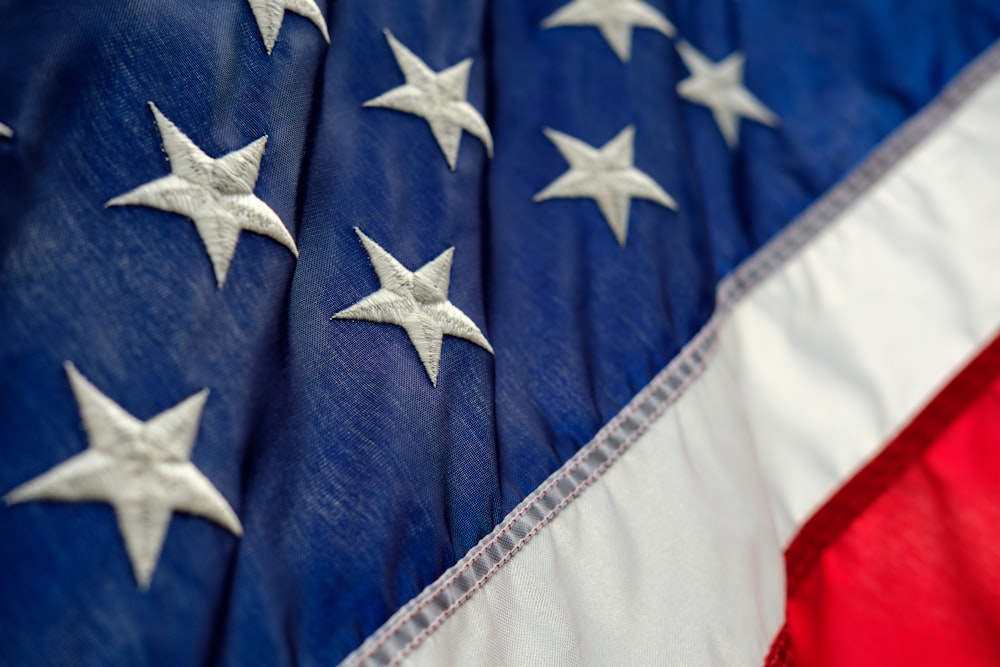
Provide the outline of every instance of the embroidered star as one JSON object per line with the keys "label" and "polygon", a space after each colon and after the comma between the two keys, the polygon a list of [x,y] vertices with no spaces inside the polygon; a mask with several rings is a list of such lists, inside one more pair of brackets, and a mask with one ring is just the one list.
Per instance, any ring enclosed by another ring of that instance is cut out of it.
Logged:
{"label": "embroidered star", "polygon": [[622,62],[629,62],[631,55],[632,32],[635,27],[650,28],[672,38],[676,33],[674,26],[662,13],[640,0],[572,0],[544,20],[541,25],[545,29],[563,26],[596,26]]}
{"label": "embroidered star", "polygon": [[270,55],[276,42],[286,10],[296,13],[312,21],[320,31],[328,44],[330,40],[326,23],[320,10],[314,0],[248,0],[265,45],[268,55]]}
{"label": "embroidered star", "polygon": [[357,228],[355,228],[381,284],[381,289],[334,315],[330,319],[350,319],[398,325],[406,331],[433,385],[436,386],[440,362],[443,335],[449,335],[468,340],[493,354],[493,348],[472,320],[447,299],[454,248],[450,248],[412,273],[386,251]]}
{"label": "embroidered star", "polygon": [[89,444],[87,449],[9,492],[4,499],[9,504],[43,500],[74,502],[105,502],[113,507],[137,583],[142,590],[148,590],[173,512],[178,511],[203,517],[222,526],[237,536],[242,536],[242,525],[230,505],[214,486],[189,460],[208,393],[207,388],[145,422],[135,418],[94,386],[69,361],[64,366],[79,409]]}
{"label": "embroidered star", "polygon": [[729,148],[737,147],[739,140],[739,118],[744,117],[769,126],[775,126],[779,118],[756,97],[743,86],[745,55],[737,51],[715,64],[687,42],[681,41],[676,44],[678,51],[691,76],[677,83],[678,94],[689,101],[706,106],[710,109]]}
{"label": "embroidered star", "polygon": [[147,183],[108,201],[106,206],[136,205],[149,207],[182,215],[193,221],[210,258],[219,289],[223,287],[236,247],[240,232],[244,230],[269,237],[287,248],[294,256],[299,257],[296,244],[276,213],[253,193],[267,139],[266,135],[241,149],[215,159],[208,156],[150,102],[172,173]]}
{"label": "embroidered star", "polygon": [[0,123],[0,137],[7,138],[11,138],[13,135],[13,130],[8,126],[1,122]]}
{"label": "embroidered star", "polygon": [[627,237],[630,205],[632,197],[646,199],[671,209],[677,209],[675,201],[649,176],[633,166],[634,125],[625,127],[614,139],[598,149],[568,135],[546,128],[544,132],[569,164],[570,169],[533,197],[535,202],[556,198],[592,198],[596,202],[619,243],[624,247]]}
{"label": "embroidered star", "polygon": [[469,75],[473,62],[473,58],[468,58],[440,72],[434,72],[420,59],[395,38],[389,30],[384,30],[385,35],[399,67],[404,75],[406,83],[390,90],[364,103],[364,107],[382,107],[422,117],[428,124],[452,171],[455,170],[460,141],[463,129],[477,138],[485,145],[489,157],[493,156],[493,143],[489,127],[479,112],[466,101]]}

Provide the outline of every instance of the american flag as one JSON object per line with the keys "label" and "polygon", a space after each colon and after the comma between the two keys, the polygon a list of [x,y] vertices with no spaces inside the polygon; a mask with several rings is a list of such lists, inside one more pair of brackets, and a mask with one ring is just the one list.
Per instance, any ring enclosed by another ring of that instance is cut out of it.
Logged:
{"label": "american flag", "polygon": [[1000,191],[993,183],[1000,159],[1000,6],[985,1],[547,0],[232,0],[153,2],[0,2],[0,495],[0,665],[655,664],[989,664],[998,658],[1000,482],[997,351],[989,345],[1000,324]]}

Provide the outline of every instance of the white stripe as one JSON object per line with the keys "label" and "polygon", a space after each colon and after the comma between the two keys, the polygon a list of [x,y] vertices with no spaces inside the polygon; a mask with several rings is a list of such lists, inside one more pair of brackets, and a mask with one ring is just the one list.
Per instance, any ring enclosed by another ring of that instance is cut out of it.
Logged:
{"label": "white stripe", "polygon": [[872,456],[1000,326],[1000,112],[1000,79],[993,79],[820,235],[740,303],[719,330],[718,350],[706,370],[606,473],[566,507],[408,656],[411,664],[741,664],[759,664],[782,621],[784,599],[782,550],[794,531],[846,478]]}

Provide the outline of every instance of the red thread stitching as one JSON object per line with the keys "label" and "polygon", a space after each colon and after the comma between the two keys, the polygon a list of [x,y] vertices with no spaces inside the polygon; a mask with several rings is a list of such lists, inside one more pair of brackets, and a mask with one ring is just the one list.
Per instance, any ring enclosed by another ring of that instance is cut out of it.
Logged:
{"label": "red thread stitching", "polygon": [[[548,495],[551,490],[587,461],[599,447],[615,433],[623,422],[633,415],[644,405],[649,394],[660,388],[674,374],[665,372],[639,393],[634,401],[610,421],[594,441],[584,449],[574,463],[536,492],[536,496],[511,518],[495,536],[478,550],[461,568],[451,575],[404,617],[387,629],[381,639],[357,660],[362,662],[374,655],[402,627],[433,601],[435,597],[475,564],[484,553],[500,539],[529,511]],[[586,480],[562,501],[511,549],[503,559],[492,567],[487,574],[454,603],[423,631],[417,637],[424,635],[428,629],[440,625],[439,620],[451,613],[454,607],[459,606],[490,577],[495,569],[504,563],[566,504],[569,499],[574,498],[600,474],[627,449],[636,438],[644,432],[650,422],[659,416],[665,408],[672,404],[699,374],[716,348],[716,342],[712,341],[699,363],[693,366],[688,376],[671,396],[660,404],[651,416],[644,421]],[[713,334],[723,318],[719,317],[709,322],[687,348],[689,352],[678,356],[668,369],[688,361],[709,335]]]}
{"label": "red thread stitching", "polygon": [[700,363],[691,370],[693,371],[677,390],[673,397],[662,402],[652,414],[599,466],[578,486],[546,515],[495,564],[461,597],[455,601],[405,647],[399,653],[390,664],[396,666],[457,609],[469,599],[474,592],[481,588],[494,573],[508,561],[539,531],[548,523],[567,505],[578,496],[606,471],[644,432],[652,422],[656,420],[699,375],[696,371],[703,369],[715,348],[713,344]]}
{"label": "red thread stitching", "polygon": [[764,667],[793,667],[796,663],[790,635],[786,624],[784,625],[775,638],[765,659]]}

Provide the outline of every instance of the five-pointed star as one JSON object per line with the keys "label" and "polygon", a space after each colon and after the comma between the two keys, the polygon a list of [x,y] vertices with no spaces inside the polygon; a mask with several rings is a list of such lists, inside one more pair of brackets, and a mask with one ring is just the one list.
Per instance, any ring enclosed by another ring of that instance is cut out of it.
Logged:
{"label": "five-pointed star", "polygon": [[381,289],[334,315],[330,319],[347,319],[394,324],[404,328],[417,352],[432,383],[436,387],[441,355],[442,338],[445,334],[465,339],[493,353],[493,348],[472,320],[447,299],[454,248],[449,248],[416,271],[409,271],[391,255],[357,228],[355,228],[381,284]]}
{"label": "five-pointed star", "polygon": [[489,127],[479,112],[466,101],[469,76],[473,60],[468,58],[440,72],[434,72],[420,59],[395,38],[389,30],[384,30],[385,35],[396,60],[407,82],[364,103],[364,107],[382,107],[415,115],[425,119],[447,160],[451,171],[455,170],[460,141],[463,129],[479,139],[485,146],[489,157],[493,156],[493,143]]}
{"label": "five-pointed star", "polygon": [[219,289],[223,286],[241,231],[245,230],[272,238],[298,257],[296,244],[276,213],[253,193],[267,139],[266,135],[242,148],[215,160],[208,156],[150,102],[172,173],[138,187],[107,202],[106,206],[136,205],[149,207],[186,216],[193,221],[211,260]]}
{"label": "five-pointed star", "polygon": [[4,499],[9,504],[40,500],[79,502],[105,502],[113,506],[138,586],[143,590],[148,590],[173,511],[178,511],[200,516],[219,524],[237,536],[242,536],[242,525],[230,505],[214,486],[189,460],[208,393],[207,388],[145,422],[132,416],[88,381],[69,361],[64,365],[90,443],[87,449],[9,492]]}
{"label": "five-pointed star", "polygon": [[541,25],[544,29],[562,26],[596,26],[622,62],[629,62],[631,55],[632,31],[635,26],[654,29],[671,38],[676,34],[675,28],[663,14],[641,0],[572,0],[545,19]]}
{"label": "five-pointed star", "polygon": [[296,13],[312,21],[320,31],[328,44],[330,40],[326,23],[322,14],[314,0],[248,0],[261,34],[268,54],[270,55],[276,42],[286,10]]}
{"label": "five-pointed star", "polygon": [[0,137],[9,138],[13,136],[13,130],[8,126],[1,122],[0,123]]}
{"label": "five-pointed star", "polygon": [[624,246],[627,239],[629,211],[632,197],[647,199],[671,209],[676,209],[676,202],[651,177],[633,166],[633,149],[635,129],[631,125],[626,127],[614,138],[602,147],[598,149],[568,135],[546,128],[544,132],[569,164],[571,168],[532,198],[536,202],[554,198],[591,198],[595,200],[620,244]]}
{"label": "five-pointed star", "polygon": [[743,80],[745,57],[741,52],[734,52],[718,63],[714,63],[687,42],[681,41],[677,43],[677,49],[691,76],[677,83],[678,94],[689,101],[706,106],[711,110],[727,144],[732,148],[739,144],[739,117],[745,117],[769,126],[775,126],[779,118],[757,98],[744,87]]}

